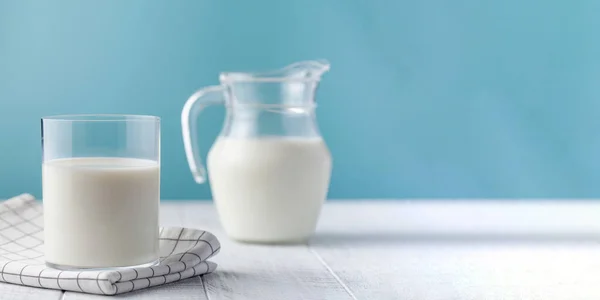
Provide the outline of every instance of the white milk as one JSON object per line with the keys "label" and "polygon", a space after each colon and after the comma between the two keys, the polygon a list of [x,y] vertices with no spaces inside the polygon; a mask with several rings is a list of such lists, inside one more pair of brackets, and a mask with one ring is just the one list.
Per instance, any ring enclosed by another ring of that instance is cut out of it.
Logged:
{"label": "white milk", "polygon": [[324,142],[319,138],[261,138],[251,139],[220,137],[213,146],[208,155],[209,178],[213,196],[222,223],[228,235],[234,239],[242,241],[271,243],[282,242],[295,242],[305,240],[314,232],[320,211],[328,190],[331,168],[331,156]]}
{"label": "white milk", "polygon": [[45,233],[45,260],[54,265],[96,268],[139,265],[153,262],[159,258],[158,239],[159,228],[158,217],[160,169],[158,163],[150,160],[123,158],[74,158],[47,161],[43,165],[43,194]]}

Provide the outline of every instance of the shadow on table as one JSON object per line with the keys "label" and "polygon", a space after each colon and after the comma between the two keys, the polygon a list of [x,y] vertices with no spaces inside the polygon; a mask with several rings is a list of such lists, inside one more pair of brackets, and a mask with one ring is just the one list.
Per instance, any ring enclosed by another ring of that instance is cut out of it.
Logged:
{"label": "shadow on table", "polygon": [[600,233],[588,233],[584,232],[580,233],[551,233],[519,232],[508,232],[504,233],[498,232],[398,232],[366,232],[356,233],[322,232],[317,234],[310,240],[309,245],[314,246],[338,246],[342,245],[349,246],[399,244],[478,244],[501,243],[505,244],[510,243],[528,244],[569,243],[594,242],[600,242]]}

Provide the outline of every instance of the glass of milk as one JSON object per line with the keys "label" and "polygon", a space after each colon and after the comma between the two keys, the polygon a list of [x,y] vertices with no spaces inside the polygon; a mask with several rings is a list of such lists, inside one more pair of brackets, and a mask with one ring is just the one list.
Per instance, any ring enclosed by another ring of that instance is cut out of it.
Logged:
{"label": "glass of milk", "polygon": [[44,216],[45,258],[47,266],[59,269],[103,269],[153,265],[158,262],[159,253],[160,145],[160,118],[152,116],[128,115],[61,115],[41,118],[43,157],[42,171]]}
{"label": "glass of milk", "polygon": [[[199,183],[209,180],[214,201],[222,224],[228,236],[237,241],[256,243],[301,243],[306,241],[315,230],[322,205],[327,195],[332,165],[331,155],[319,131],[316,116],[315,91],[322,75],[329,70],[329,63],[323,60],[298,62],[278,70],[253,73],[242,72],[224,73],[220,75],[221,85],[204,88],[193,94],[185,104],[182,113],[183,140],[189,165],[195,180]],[[220,134],[207,155],[208,176],[206,176],[199,149],[196,121],[203,108],[215,104],[223,104],[227,109],[225,122]]]}

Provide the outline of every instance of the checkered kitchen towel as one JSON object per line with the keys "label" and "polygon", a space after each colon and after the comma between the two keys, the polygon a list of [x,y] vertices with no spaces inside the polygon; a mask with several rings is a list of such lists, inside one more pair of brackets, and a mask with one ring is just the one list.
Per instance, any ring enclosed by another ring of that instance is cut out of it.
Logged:
{"label": "checkered kitchen towel", "polygon": [[0,282],[4,282],[29,286],[106,295],[114,295],[172,282],[187,278],[212,272],[217,265],[206,260],[219,252],[220,245],[215,236],[206,231],[184,228],[161,228],[160,239],[161,263],[153,267],[126,269],[115,271],[62,271],[46,267],[43,258],[43,217],[42,206],[30,195],[24,194],[0,203]]}

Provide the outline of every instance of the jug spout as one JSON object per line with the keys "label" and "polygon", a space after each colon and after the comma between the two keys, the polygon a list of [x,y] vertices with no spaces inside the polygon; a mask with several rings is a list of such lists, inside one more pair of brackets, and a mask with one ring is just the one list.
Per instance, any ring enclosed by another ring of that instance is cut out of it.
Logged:
{"label": "jug spout", "polygon": [[330,69],[330,63],[325,60],[312,60],[310,61],[303,61],[294,63],[289,65],[285,67],[280,71],[283,77],[297,78],[302,79],[315,80],[319,80],[324,73]]}
{"label": "jug spout", "polygon": [[322,75],[330,69],[330,63],[326,60],[308,60],[306,61],[296,62],[280,69],[271,71],[251,73],[234,72],[222,73],[220,77],[221,82],[225,83],[239,81],[265,81],[269,82],[288,81],[319,81]]}

